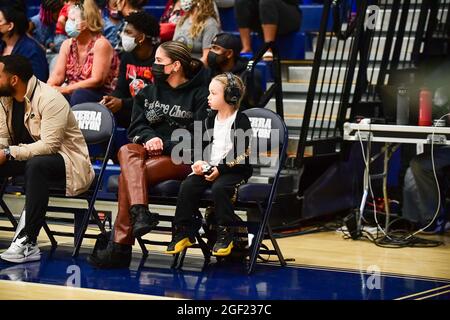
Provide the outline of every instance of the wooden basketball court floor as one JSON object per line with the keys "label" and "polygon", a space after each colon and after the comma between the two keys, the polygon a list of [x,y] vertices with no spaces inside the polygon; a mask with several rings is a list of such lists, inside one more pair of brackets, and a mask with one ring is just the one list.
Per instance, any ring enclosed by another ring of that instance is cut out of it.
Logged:
{"label": "wooden basketball court floor", "polygon": [[[212,265],[203,269],[203,260],[199,250],[189,250],[182,270],[170,269],[171,256],[162,254],[163,247],[149,247],[151,253],[146,260],[141,260],[140,249],[135,245],[130,270],[97,270],[87,265],[86,256],[92,251],[93,241],[85,241],[79,257],[74,260],[71,256],[73,238],[58,238],[59,247],[52,251],[45,233],[41,232],[38,240],[43,253],[41,261],[17,265],[0,262],[0,299],[104,299],[108,300],[145,299],[281,299],[342,299],[346,300],[419,299],[450,299],[450,232],[440,236],[420,236],[444,241],[445,245],[433,248],[409,248],[393,249],[377,247],[372,242],[361,240],[345,240],[340,232],[330,231],[297,236],[287,237],[278,240],[285,257],[289,260],[287,267],[281,267],[272,256],[270,263],[259,263],[253,275],[247,276],[242,265]],[[0,252],[8,248],[12,232],[0,232]],[[168,235],[153,234],[146,236],[154,239],[168,239]],[[51,228],[67,230],[67,226],[51,225]],[[7,221],[0,221],[0,225],[8,225]]]}

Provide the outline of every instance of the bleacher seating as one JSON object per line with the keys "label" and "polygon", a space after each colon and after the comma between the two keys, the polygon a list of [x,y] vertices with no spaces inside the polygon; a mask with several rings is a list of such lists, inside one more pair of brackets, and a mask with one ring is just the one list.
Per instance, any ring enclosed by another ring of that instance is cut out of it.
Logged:
{"label": "bleacher seating", "polygon": [[[316,32],[319,30],[323,6],[318,4],[311,4],[309,1],[309,4],[302,4],[300,7],[303,13],[302,25],[298,32],[279,37],[278,44],[281,58],[285,60],[301,60],[305,58],[305,50],[309,43],[308,32]],[[219,9],[222,28],[225,32],[230,32],[238,34],[238,28],[236,23],[234,9],[232,8]],[[159,19],[163,12],[165,6],[158,3],[162,1],[155,1],[150,5],[145,7],[146,11],[152,14]],[[256,52],[263,42],[255,32],[253,35],[253,51]],[[330,31],[332,26],[330,18],[328,25]]]}
{"label": "bleacher seating", "polygon": [[220,18],[222,26],[223,31],[237,31],[238,29],[235,18],[234,8],[225,8],[223,9],[219,9]]}
{"label": "bleacher seating", "polygon": [[[285,60],[300,60],[305,58],[305,50],[311,46],[307,45],[310,43],[309,33],[318,31],[321,19],[323,6],[319,4],[315,4],[310,0],[304,0],[300,7],[303,13],[302,25],[298,32],[280,37],[278,43],[281,58]],[[236,24],[234,10],[233,8],[219,9],[223,31],[237,33],[238,29]],[[145,6],[145,10],[153,15],[159,20],[165,8],[166,0],[152,0],[148,6]],[[28,16],[30,17],[38,13],[40,1],[35,0],[31,0],[28,9]],[[262,42],[258,36],[254,33],[253,38],[253,49],[255,53],[260,46]],[[331,18],[328,24],[331,31]]]}
{"label": "bleacher seating", "polygon": [[[304,32],[318,32],[319,30],[322,17],[322,13],[323,5],[315,4],[309,4],[307,5],[300,5],[303,14],[302,18],[302,22],[301,31]],[[328,22],[328,30],[331,30],[332,26],[332,21],[331,16]]]}
{"label": "bleacher seating", "polygon": [[151,4],[157,6],[162,6],[164,7],[166,5],[167,1],[168,0],[152,0],[148,2]]}
{"label": "bleacher seating", "polygon": [[[304,4],[299,6],[302,11],[303,15],[302,20],[302,24],[300,28],[300,32],[315,32],[319,30],[322,14],[323,5],[317,4]],[[228,8],[226,9],[219,9],[220,17],[222,25],[223,30],[231,32],[238,30],[235,18],[234,8]],[[147,6],[148,10],[151,12],[153,6]],[[331,18],[328,24],[331,29]]]}
{"label": "bleacher seating", "polygon": [[150,6],[146,6],[145,8],[145,11],[151,14],[156,18],[159,20],[163,13],[165,8],[165,5],[154,5]]}
{"label": "bleacher seating", "polygon": [[[276,42],[279,52],[280,58],[283,60],[301,60],[305,59],[305,52],[306,36],[304,32],[297,32],[284,35],[278,36]],[[261,48],[263,44],[263,40],[260,35],[256,33],[252,33],[252,43],[253,51],[256,52]]]}

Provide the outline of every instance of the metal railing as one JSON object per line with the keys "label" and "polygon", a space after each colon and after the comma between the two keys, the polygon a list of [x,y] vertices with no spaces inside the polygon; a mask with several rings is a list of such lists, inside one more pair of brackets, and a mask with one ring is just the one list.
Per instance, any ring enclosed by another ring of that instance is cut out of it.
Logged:
{"label": "metal railing", "polygon": [[[267,64],[272,68],[273,82],[269,88],[265,91],[263,95],[260,99],[258,106],[265,107],[272,98],[275,97],[276,113],[279,114],[282,119],[284,119],[283,94],[282,89],[281,62],[277,47],[275,42],[268,42],[270,43],[265,43],[255,55],[249,62],[247,66],[247,70],[250,74],[251,79],[253,79],[255,70],[257,63],[261,61],[264,55],[269,49],[272,50],[273,57],[273,61]],[[248,81],[249,85],[253,84],[252,80]],[[249,92],[253,92],[252,88],[248,88]]]}
{"label": "metal railing", "polygon": [[[304,173],[305,164],[314,163],[316,159],[332,159],[342,154],[342,134],[344,122],[354,118],[357,110],[364,102],[368,108],[381,108],[379,89],[388,83],[390,76],[400,69],[415,68],[423,54],[432,47],[429,42],[439,38],[448,47],[450,29],[449,22],[450,0],[324,0],[323,12],[315,49],[314,60],[300,132],[295,165]],[[332,32],[328,32],[327,23],[331,16],[333,23]],[[307,186],[300,183],[298,193],[300,197]]]}
{"label": "metal railing", "polygon": [[[368,4],[368,0],[358,1],[356,13],[348,10],[343,14],[341,10],[342,1],[324,0],[323,12],[317,42],[305,109],[301,129],[297,153],[297,166],[302,167],[305,157],[305,152],[308,148],[309,156],[316,155],[316,151],[320,149],[320,153],[335,153],[341,136],[339,126],[344,120],[352,91],[353,80],[358,62],[358,50],[362,40],[362,31],[364,27],[365,12]],[[333,32],[327,32],[327,23],[331,15],[333,18]],[[334,48],[332,43],[336,44]]]}
{"label": "metal railing", "polygon": [[[362,102],[380,102],[379,88],[388,83],[390,75],[399,69],[415,68],[422,54],[430,47],[430,40],[439,38],[448,45],[450,31],[449,12],[450,0],[325,0],[320,28],[318,35],[312,71],[298,145],[296,163],[300,169],[307,157],[339,153],[341,149],[340,144],[342,140],[342,124],[354,116],[355,106]],[[327,32],[327,22],[331,16],[333,20],[333,32]]]}

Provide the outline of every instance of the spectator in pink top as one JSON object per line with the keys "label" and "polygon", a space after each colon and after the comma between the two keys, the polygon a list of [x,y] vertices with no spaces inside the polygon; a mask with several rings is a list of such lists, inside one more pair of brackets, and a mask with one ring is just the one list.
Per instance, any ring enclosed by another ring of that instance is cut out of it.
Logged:
{"label": "spectator in pink top", "polygon": [[104,95],[108,95],[113,91],[118,74],[119,60],[116,53],[107,39],[101,35],[103,24],[101,14],[99,9],[93,0],[85,0],[82,6],[78,5],[72,6],[69,10],[69,16],[65,28],[66,32],[70,38],[63,42],[55,67],[48,81],[49,84],[64,94],[69,101],[71,105],[87,102],[97,102],[101,100]]}

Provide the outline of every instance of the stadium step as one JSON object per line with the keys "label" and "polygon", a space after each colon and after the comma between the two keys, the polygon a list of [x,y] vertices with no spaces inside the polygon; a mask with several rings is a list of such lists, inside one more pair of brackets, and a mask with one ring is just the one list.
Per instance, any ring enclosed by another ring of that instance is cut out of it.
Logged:
{"label": "stadium step", "polygon": [[[349,58],[350,52],[350,47],[353,37],[351,37],[345,41],[339,40],[334,37],[330,40],[328,36],[325,42],[323,51],[322,55],[322,59],[326,59],[330,60],[334,58],[337,49],[337,57],[340,58],[341,57],[345,60]],[[374,41],[372,47],[370,51],[370,61],[381,61],[386,41],[386,37],[374,37]],[[411,37],[408,41],[404,41],[401,50],[401,57],[406,60],[410,60],[415,38]],[[317,47],[317,36],[312,39],[313,52],[315,52]],[[378,40],[380,41],[378,47],[377,44]],[[396,39],[394,36],[394,44]],[[393,52],[392,50],[391,54],[392,56]],[[329,49],[329,55],[328,52],[328,47]]]}
{"label": "stadium step", "polygon": [[[288,69],[287,80],[292,83],[309,83],[312,72],[313,66],[289,66]],[[330,72],[330,68],[320,67],[318,78],[326,84],[343,84],[345,79],[346,71],[346,67],[339,68],[335,68],[333,72]],[[375,84],[380,70],[379,67],[369,67],[367,71],[369,75],[370,74],[374,73],[372,80],[372,83]],[[355,75],[358,71],[358,68],[355,69]]]}
{"label": "stadium step", "polygon": [[[283,101],[284,109],[284,116],[286,124],[289,127],[298,129],[301,125],[303,120],[303,116],[306,105],[306,99],[294,97],[284,97]],[[330,121],[334,121],[337,115],[339,103],[339,98],[337,98],[335,102],[329,102],[321,101],[319,105],[319,101],[315,101],[313,107],[312,114],[318,114],[317,121],[316,123],[320,123],[324,122],[327,126]],[[274,98],[267,104],[266,108],[271,110],[276,111],[276,107]],[[330,111],[334,105],[334,111],[330,116]],[[326,108],[328,115],[322,116]],[[314,122],[312,120],[311,124]]]}

